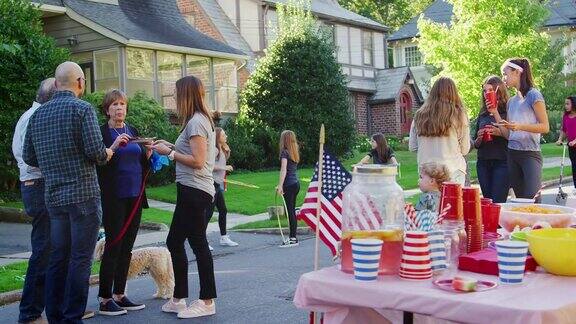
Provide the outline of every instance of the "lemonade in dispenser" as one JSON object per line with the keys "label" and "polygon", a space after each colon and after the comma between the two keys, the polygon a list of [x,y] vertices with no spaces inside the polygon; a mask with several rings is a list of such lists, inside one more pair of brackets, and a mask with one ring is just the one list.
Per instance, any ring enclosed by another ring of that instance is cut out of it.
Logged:
{"label": "lemonade in dispenser", "polygon": [[350,240],[354,238],[376,238],[383,241],[379,270],[379,274],[392,275],[397,274],[402,256],[404,210],[404,197],[402,188],[396,182],[397,166],[377,165],[355,165],[352,174],[352,181],[343,192],[341,255],[341,270],[352,274],[353,268],[351,245]]}

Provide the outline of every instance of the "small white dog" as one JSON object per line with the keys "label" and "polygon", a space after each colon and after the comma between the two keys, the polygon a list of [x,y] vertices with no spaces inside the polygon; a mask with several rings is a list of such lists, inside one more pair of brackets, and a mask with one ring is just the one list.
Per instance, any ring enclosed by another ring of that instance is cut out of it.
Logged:
{"label": "small white dog", "polygon": [[[154,280],[157,287],[157,292],[152,297],[159,298],[168,299],[173,296],[174,286],[174,275],[170,253],[167,248],[161,247],[147,247],[133,250],[127,278],[130,279],[134,278],[140,274],[148,271]],[[105,238],[101,238],[96,245],[94,255],[94,260],[101,260],[104,252],[105,244]]]}

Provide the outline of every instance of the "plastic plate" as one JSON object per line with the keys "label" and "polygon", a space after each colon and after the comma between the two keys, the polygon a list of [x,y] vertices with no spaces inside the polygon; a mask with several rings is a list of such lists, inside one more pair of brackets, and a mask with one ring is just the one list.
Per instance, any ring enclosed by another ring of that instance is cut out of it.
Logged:
{"label": "plastic plate", "polygon": [[433,283],[437,288],[448,291],[458,293],[465,293],[480,292],[490,290],[497,287],[497,283],[492,281],[482,280],[477,281],[477,287],[475,291],[469,291],[471,292],[455,290],[452,286],[452,279],[441,279],[439,280],[435,280]]}

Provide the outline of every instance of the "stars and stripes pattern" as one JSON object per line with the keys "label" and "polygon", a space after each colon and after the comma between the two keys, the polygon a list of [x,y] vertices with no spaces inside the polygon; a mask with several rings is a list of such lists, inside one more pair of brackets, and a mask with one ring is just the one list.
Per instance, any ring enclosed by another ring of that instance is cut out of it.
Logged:
{"label": "stars and stripes pattern", "polygon": [[[341,237],[342,213],[342,192],[351,181],[353,176],[346,170],[338,160],[325,151],[324,156],[322,178],[322,194],[318,195],[318,162],[316,165],[314,174],[305,197],[304,203],[301,208],[298,218],[306,222],[311,229],[315,231],[317,222],[317,205],[319,196],[321,200],[321,210],[319,235],[321,240],[328,246],[334,256],[337,254],[337,247]],[[360,208],[371,209],[367,200]],[[370,226],[369,222],[373,222],[375,220],[367,220],[364,226]]]}

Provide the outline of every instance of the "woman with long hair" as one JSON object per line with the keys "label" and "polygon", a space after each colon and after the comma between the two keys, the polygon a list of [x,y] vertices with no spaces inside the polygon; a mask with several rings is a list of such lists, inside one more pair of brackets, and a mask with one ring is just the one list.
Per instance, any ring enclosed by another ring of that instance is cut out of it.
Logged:
{"label": "woman with long hair", "polygon": [[[125,122],[128,111],[128,102],[126,94],[119,90],[114,89],[105,94],[102,105],[102,112],[108,121],[101,126],[101,132],[104,144],[115,152],[113,158],[105,165],[97,167],[98,178],[101,191],[102,211],[102,221],[106,236],[106,242],[99,273],[99,295],[100,299],[99,314],[111,316],[126,314],[127,311],[133,311],[143,309],[146,305],[132,302],[125,294],[126,283],[131,257],[131,253],[139,228],[143,208],[149,208],[144,191],[142,199],[138,199],[143,185],[143,180],[146,172],[149,168],[149,161],[152,151],[146,149],[143,145],[130,142],[130,139],[139,135],[137,129]],[[123,236],[119,237],[123,227],[129,220],[130,222]],[[129,218],[134,209],[134,215]]]}
{"label": "woman with long hair", "polygon": [[474,141],[474,147],[478,149],[476,166],[477,170],[477,174],[483,196],[487,198],[491,198],[495,203],[501,203],[506,202],[509,189],[509,184],[507,158],[507,148],[508,142],[498,127],[492,126],[496,121],[493,115],[487,109],[487,105],[493,104],[489,100],[483,99],[491,92],[495,92],[497,100],[497,109],[500,116],[505,119],[506,117],[506,106],[509,98],[506,87],[502,80],[497,76],[488,76],[483,83],[481,108],[476,121],[476,131],[477,135]]}
{"label": "woman with long hair", "polygon": [[488,107],[488,111],[493,114],[500,130],[504,136],[508,138],[508,166],[510,183],[517,198],[540,199],[539,194],[541,187],[541,178],[543,163],[540,146],[541,134],[549,133],[549,125],[544,98],[540,92],[534,86],[530,62],[525,58],[513,58],[505,61],[501,68],[504,83],[509,87],[516,89],[516,94],[510,98],[507,104],[507,120],[500,115],[496,107]]}
{"label": "woman with long hair", "polygon": [[409,142],[409,149],[417,152],[418,167],[425,163],[432,162],[443,164],[447,167],[451,181],[464,184],[466,176],[466,161],[464,157],[468,152],[470,147],[469,121],[456,87],[454,81],[447,77],[440,77],[434,84],[425,102],[416,113],[411,126]]}
{"label": "woman with long hair", "polygon": [[281,247],[292,247],[300,245],[296,236],[297,228],[297,221],[295,211],[296,199],[300,189],[300,185],[297,173],[297,164],[300,162],[299,149],[295,133],[289,130],[285,130],[281,133],[279,147],[281,165],[280,170],[279,182],[276,189],[279,194],[283,195],[286,205],[289,223],[289,239],[282,243]]}
{"label": "woman with long hair", "polygon": [[389,164],[396,165],[398,164],[393,151],[388,145],[387,141],[385,137],[382,133],[376,133],[372,135],[370,142],[372,150],[358,163],[361,164],[368,164],[371,160],[373,164]]}
{"label": "woman with long hair", "polygon": [[567,140],[568,147],[569,157],[571,161],[572,169],[573,183],[576,188],[576,96],[570,96],[565,99],[565,109],[562,122],[562,126],[560,132],[558,140],[555,144],[562,145],[564,140]]}
{"label": "woman with long hair", "polygon": [[[169,159],[176,162],[176,172],[177,194],[176,205],[166,244],[171,254],[175,280],[174,297],[161,307],[164,312],[177,313],[178,318],[192,318],[215,314],[215,306],[216,290],[212,255],[209,249],[206,233],[207,223],[206,212],[213,200],[215,194],[213,174],[216,146],[214,125],[209,111],[204,101],[204,86],[198,78],[191,76],[186,76],[176,81],[176,103],[179,118],[182,124],[180,135],[174,145],[162,139],[154,143],[153,149],[160,154],[167,155]],[[184,244],[187,239],[196,257],[200,286],[199,298],[187,306],[185,300],[188,296],[188,261]]]}
{"label": "woman with long hair", "polygon": [[209,222],[213,215],[215,208],[218,208],[218,220],[221,238],[220,239],[220,245],[233,247],[239,244],[233,241],[232,241],[227,233],[226,224],[227,226],[227,209],[224,197],[226,172],[234,171],[232,165],[227,165],[227,160],[229,159],[231,150],[227,143],[227,136],[224,130],[220,127],[216,127],[216,155],[213,173],[214,180],[215,194],[214,201],[207,210],[207,221]]}

